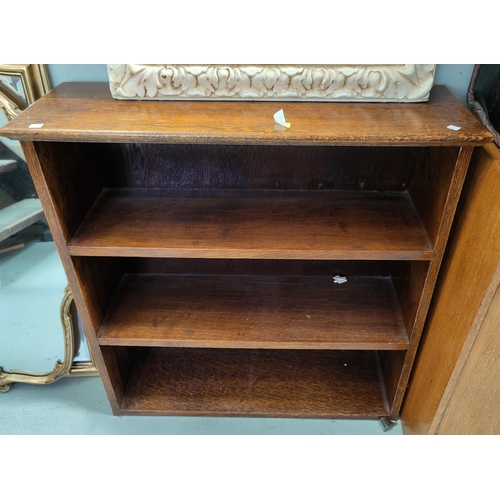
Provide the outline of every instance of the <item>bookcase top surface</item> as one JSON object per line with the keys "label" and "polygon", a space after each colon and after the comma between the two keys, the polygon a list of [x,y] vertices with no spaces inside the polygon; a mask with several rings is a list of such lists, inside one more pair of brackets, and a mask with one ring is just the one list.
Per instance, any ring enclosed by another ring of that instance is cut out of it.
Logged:
{"label": "bookcase top surface", "polygon": [[[63,83],[36,102],[0,130],[2,136],[25,141],[112,142],[253,144],[284,145],[335,145],[440,146],[481,145],[492,141],[492,135],[446,87],[436,85],[432,90],[430,100],[425,103],[365,103],[198,101],[123,101],[112,99],[108,83]],[[273,116],[280,109],[284,110],[286,121],[292,125],[287,129],[275,123]],[[449,125],[461,128],[457,130],[449,129]]]}

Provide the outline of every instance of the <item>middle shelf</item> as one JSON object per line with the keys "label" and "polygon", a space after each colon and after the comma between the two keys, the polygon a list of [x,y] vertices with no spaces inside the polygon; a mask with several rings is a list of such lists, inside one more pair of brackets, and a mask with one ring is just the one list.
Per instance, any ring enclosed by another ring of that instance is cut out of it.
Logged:
{"label": "middle shelf", "polygon": [[266,259],[295,259],[428,260],[432,258],[433,246],[407,192],[288,190],[192,190],[115,189],[103,191],[68,245],[72,256],[156,257]]}
{"label": "middle shelf", "polygon": [[347,283],[335,284],[330,276],[193,275],[143,274],[125,274],[115,294],[99,333],[99,344],[104,345],[124,346],[230,348],[399,350],[408,349],[409,341],[395,289],[390,277],[358,276],[349,277]]}

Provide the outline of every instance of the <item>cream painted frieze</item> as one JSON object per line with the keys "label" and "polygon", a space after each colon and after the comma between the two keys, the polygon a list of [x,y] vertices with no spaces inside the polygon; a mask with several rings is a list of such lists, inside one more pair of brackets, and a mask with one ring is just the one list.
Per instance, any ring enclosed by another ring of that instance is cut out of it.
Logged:
{"label": "cream painted frieze", "polygon": [[228,100],[329,101],[365,101],[383,102],[392,101],[427,101],[434,81],[435,65],[231,65],[162,65],[112,64],[107,66],[112,96],[117,99],[149,100],[186,99]]}

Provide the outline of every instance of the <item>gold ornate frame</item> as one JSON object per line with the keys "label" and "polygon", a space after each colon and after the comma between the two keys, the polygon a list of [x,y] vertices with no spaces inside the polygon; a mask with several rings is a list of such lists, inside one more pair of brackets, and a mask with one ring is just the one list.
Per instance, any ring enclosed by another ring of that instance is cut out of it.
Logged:
{"label": "gold ornate frame", "polygon": [[[62,301],[60,311],[64,340],[64,360],[56,363],[54,369],[47,373],[37,373],[19,370],[4,371],[0,365],[0,392],[6,392],[17,382],[36,384],[50,384],[66,376],[86,376],[99,375],[90,352],[91,361],[74,361],[75,351],[85,333],[81,331],[77,321],[78,315],[71,291],[67,285]],[[0,111],[4,111],[9,121],[50,90],[50,83],[45,65],[27,64],[18,64],[16,65],[0,65],[0,76],[20,77],[26,100],[26,104],[22,98],[0,80]]]}
{"label": "gold ornate frame", "polygon": [[[66,332],[68,332],[71,337],[74,348],[75,349],[80,345],[82,337],[86,337],[84,331],[80,328],[80,324],[78,321],[78,314],[71,290],[68,285],[65,290],[65,294],[61,306],[61,319],[66,338]],[[72,362],[66,376],[92,376],[99,375],[90,348],[89,351],[90,361],[76,361],[74,357],[76,353],[73,353]]]}
{"label": "gold ornate frame", "polygon": [[[28,107],[32,104],[39,98],[47,93],[50,89],[50,83],[46,67],[45,65],[27,64],[16,64],[12,65],[0,65],[0,76],[6,76],[19,77],[22,83]],[[0,83],[0,108],[5,111],[9,120],[12,119],[25,109],[23,101],[13,92],[7,87]]]}

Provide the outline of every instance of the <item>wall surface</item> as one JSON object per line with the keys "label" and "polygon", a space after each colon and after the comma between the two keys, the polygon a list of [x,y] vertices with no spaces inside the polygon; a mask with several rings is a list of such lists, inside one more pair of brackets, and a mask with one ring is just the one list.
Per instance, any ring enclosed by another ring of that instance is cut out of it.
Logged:
{"label": "wall surface", "polygon": [[104,64],[49,64],[47,67],[52,86],[54,87],[64,82],[100,82],[107,81],[107,66]]}
{"label": "wall surface", "polygon": [[[63,82],[76,81],[84,82],[99,81],[107,81],[107,70],[106,65],[102,64],[51,64],[47,65],[50,78],[53,86],[56,86]],[[466,93],[474,65],[472,64],[443,64],[437,66],[435,80],[435,84],[444,85],[448,87],[465,104]]]}
{"label": "wall surface", "polygon": [[466,95],[468,87],[472,74],[474,64],[443,64],[441,65],[437,65],[435,79],[435,85],[445,85],[452,91],[457,98],[461,99],[464,104],[466,103]]}

